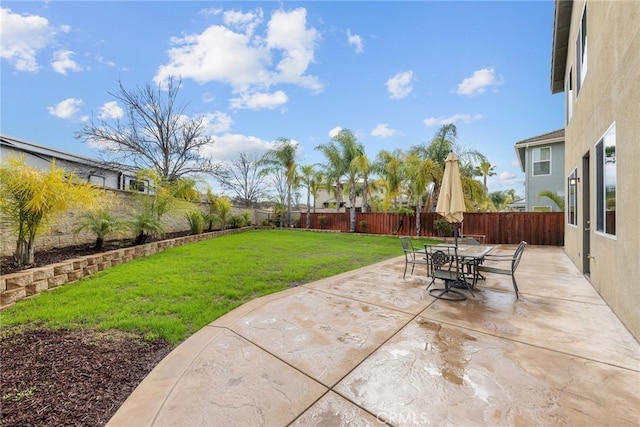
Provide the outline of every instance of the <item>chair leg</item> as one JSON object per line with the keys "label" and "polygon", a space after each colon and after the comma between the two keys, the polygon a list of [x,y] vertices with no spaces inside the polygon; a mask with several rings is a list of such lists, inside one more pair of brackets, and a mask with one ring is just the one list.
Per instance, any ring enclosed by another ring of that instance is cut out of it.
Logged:
{"label": "chair leg", "polygon": [[403,277],[404,280],[406,278],[406,274],[408,265],[408,262],[405,262],[405,267]]}
{"label": "chair leg", "polygon": [[512,281],[513,285],[516,295],[517,299],[519,299],[519,293],[517,283],[514,275],[512,273]]}

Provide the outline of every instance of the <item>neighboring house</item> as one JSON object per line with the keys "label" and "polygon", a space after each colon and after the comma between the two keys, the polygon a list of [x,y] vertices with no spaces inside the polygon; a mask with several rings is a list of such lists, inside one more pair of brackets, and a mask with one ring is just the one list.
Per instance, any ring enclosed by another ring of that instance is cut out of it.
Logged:
{"label": "neighboring house", "polygon": [[564,128],[520,141],[515,144],[516,153],[521,169],[525,174],[525,211],[563,211],[552,200],[546,197],[537,197],[541,192],[548,191],[564,198],[565,178],[564,167],[565,163],[564,152]]}
{"label": "neighboring house", "polygon": [[640,1],[560,1],[556,0],[551,69],[551,93],[565,92],[565,174],[567,223],[565,229],[565,251],[635,337],[640,339],[640,226],[640,197],[638,193],[640,157]]}
{"label": "neighboring house", "polygon": [[[316,212],[320,211],[337,212],[337,201],[333,192],[328,192],[326,188],[320,188],[315,199],[315,204]],[[348,194],[344,194],[342,200],[340,211],[344,212],[346,209],[350,208],[350,203]],[[369,205],[372,201],[372,197],[384,198],[384,192],[382,188],[375,189],[373,195],[369,197]],[[359,194],[356,199],[355,207],[359,211],[362,206],[362,198]]]}
{"label": "neighboring house", "polygon": [[85,179],[96,186],[111,189],[134,191],[149,193],[154,191],[150,188],[148,180],[137,180],[135,171],[123,168],[116,168],[99,161],[79,156],[4,135],[0,135],[0,159],[4,160],[10,157],[24,157],[26,164],[32,167],[43,170],[49,169],[53,160],[58,167],[73,173],[81,179]]}
{"label": "neighboring house", "polygon": [[506,205],[505,211],[512,212],[525,212],[526,210],[526,200],[522,198],[519,198],[514,200]]}

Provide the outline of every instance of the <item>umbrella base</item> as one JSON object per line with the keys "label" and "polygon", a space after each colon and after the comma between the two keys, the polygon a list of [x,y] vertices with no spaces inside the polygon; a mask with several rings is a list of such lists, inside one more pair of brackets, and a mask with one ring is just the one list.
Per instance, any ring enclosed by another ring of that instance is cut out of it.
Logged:
{"label": "umbrella base", "polygon": [[428,291],[431,296],[435,298],[440,299],[452,301],[461,301],[467,298],[462,292],[452,289],[448,286],[444,288],[435,289],[431,289]]}

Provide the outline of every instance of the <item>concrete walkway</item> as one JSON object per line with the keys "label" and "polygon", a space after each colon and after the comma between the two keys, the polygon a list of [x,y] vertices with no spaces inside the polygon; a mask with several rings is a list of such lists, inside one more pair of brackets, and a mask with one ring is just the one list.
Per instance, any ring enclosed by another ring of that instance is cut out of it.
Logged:
{"label": "concrete walkway", "polygon": [[479,282],[475,296],[459,303],[432,299],[425,290],[427,280],[423,266],[417,266],[415,274],[403,281],[404,256],[251,301],[202,329],[176,348],[150,373],[109,422],[109,426],[362,426],[374,425],[491,426],[640,426],[640,345],[559,248],[527,246],[517,274],[521,298],[516,300],[509,277],[488,274],[486,282]]}

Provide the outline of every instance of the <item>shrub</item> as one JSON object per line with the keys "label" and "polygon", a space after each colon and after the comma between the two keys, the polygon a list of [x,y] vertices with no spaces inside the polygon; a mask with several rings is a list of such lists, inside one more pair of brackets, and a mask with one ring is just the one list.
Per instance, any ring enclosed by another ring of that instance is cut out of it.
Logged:
{"label": "shrub", "polygon": [[368,225],[367,221],[363,220],[359,222],[359,227],[362,232],[367,233],[368,231]]}
{"label": "shrub", "polygon": [[318,217],[319,224],[321,229],[325,229],[327,225],[328,217],[324,215],[322,215]]}
{"label": "shrub", "polygon": [[190,229],[193,234],[201,234],[204,230],[204,218],[201,212],[197,211],[193,211],[184,215],[189,223]]}
{"label": "shrub", "polygon": [[438,237],[449,237],[453,235],[453,227],[450,223],[443,219],[439,219],[434,221],[434,230],[435,230]]}

